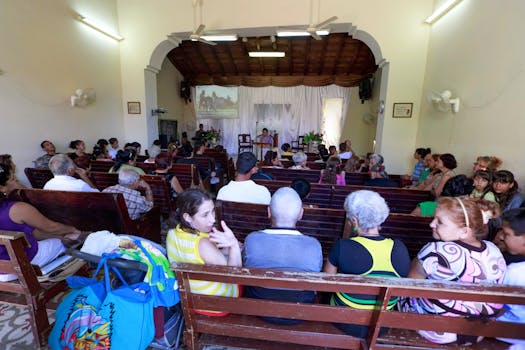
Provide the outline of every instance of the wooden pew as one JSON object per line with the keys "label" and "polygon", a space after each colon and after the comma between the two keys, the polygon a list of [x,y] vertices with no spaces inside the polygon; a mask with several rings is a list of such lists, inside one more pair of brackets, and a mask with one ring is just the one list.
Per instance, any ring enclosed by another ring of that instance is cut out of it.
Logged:
{"label": "wooden pew", "polygon": [[103,172],[108,172],[115,163],[114,161],[109,161],[95,160],[91,162],[91,166],[90,170],[92,171]]}
{"label": "wooden pew", "polygon": [[[0,273],[5,274],[16,274],[19,279],[7,282],[0,282],[0,303],[13,304],[23,306],[27,306],[30,326],[35,340],[35,345],[42,348],[46,348],[48,335],[52,327],[48,319],[47,308],[51,308],[56,309],[57,304],[50,302],[57,295],[69,289],[65,280],[57,282],[39,282],[37,275],[24,249],[28,246],[28,242],[23,232],[2,231],[0,233],[0,245],[5,246],[9,256],[9,260],[0,260]],[[82,270],[81,275],[86,273],[85,266],[79,266]]]}
{"label": "wooden pew", "polygon": [[19,189],[17,194],[20,199],[36,207],[43,215],[52,220],[73,226],[84,231],[90,231],[107,230],[117,234],[122,233],[137,235],[160,243],[160,216],[159,209],[155,207],[137,220],[131,220],[122,194],[93,192],[76,192],[33,189]]}
{"label": "wooden pew", "polygon": [[[383,197],[389,206],[391,212],[396,213],[409,213],[416,207],[418,203],[425,201],[432,201],[433,197],[429,191],[412,190],[399,188],[390,188],[347,185],[345,186],[311,183],[311,193],[304,201],[305,204],[311,204],[328,208],[343,208],[344,202],[349,193],[359,190],[368,190],[377,192]],[[272,195],[278,188],[285,187],[289,187],[292,181],[264,180],[255,180],[255,182],[268,188]]]}
{"label": "wooden pew", "polygon": [[[346,220],[346,212],[342,209],[314,208],[305,208],[302,219],[297,224],[297,229],[304,234],[317,238],[321,244],[325,258],[335,242],[339,239],[349,235],[348,229],[345,230]],[[216,205],[217,222],[224,220],[234,233],[242,243],[249,233],[271,227],[266,205],[258,204],[230,202],[217,200]],[[408,214],[390,214],[386,221],[381,225],[381,234],[387,237],[401,239],[407,247],[411,258],[415,257],[424,244],[433,241],[429,218],[416,217]]]}
{"label": "wooden pew", "polygon": [[53,178],[53,176],[52,172],[48,169],[28,168],[24,168],[24,172],[28,180],[33,188],[42,189],[47,182],[48,181]]}
{"label": "wooden pew", "polygon": [[[154,206],[159,208],[161,214],[169,214],[173,206],[169,184],[165,181],[164,177],[157,175],[142,175],[139,177],[149,184],[153,194]],[[95,186],[101,191],[108,187],[118,184],[118,173],[91,172],[90,177]]]}
{"label": "wooden pew", "polygon": [[[420,329],[477,336],[516,338],[525,339],[525,324],[503,322],[492,319],[472,319],[434,315],[407,314],[399,311],[386,309],[390,297],[419,297],[525,305],[525,287],[516,287],[487,284],[467,284],[452,282],[398,278],[366,277],[338,274],[312,273],[236,267],[184,264],[172,263],[172,269],[176,272],[185,320],[184,340],[189,350],[202,348],[206,345],[229,346],[244,348],[273,349],[416,349],[442,347],[425,340],[415,332]],[[324,292],[343,292],[351,294],[365,294],[377,296],[376,308],[372,310],[361,310],[344,307],[317,304],[295,303],[247,298],[233,298],[195,294],[190,291],[189,279],[212,281],[258,287],[305,290]],[[355,338],[342,332],[332,324],[350,322],[370,327],[366,339]],[[305,321],[297,325],[278,325],[265,322],[255,316],[267,316],[291,318]],[[505,344],[493,339],[486,339],[473,349],[506,349]],[[230,313],[223,317],[210,317],[197,314],[194,310],[212,310]],[[379,332],[382,327],[390,328],[387,333],[379,336]]]}

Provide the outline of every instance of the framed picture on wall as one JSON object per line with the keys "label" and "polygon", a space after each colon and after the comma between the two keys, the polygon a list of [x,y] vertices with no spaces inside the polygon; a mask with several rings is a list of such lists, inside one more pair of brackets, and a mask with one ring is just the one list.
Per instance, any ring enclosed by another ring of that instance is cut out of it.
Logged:
{"label": "framed picture on wall", "polygon": [[393,106],[393,118],[411,118],[412,115],[413,103],[394,103]]}
{"label": "framed picture on wall", "polygon": [[128,114],[141,114],[141,111],[140,102],[127,102],[128,112]]}

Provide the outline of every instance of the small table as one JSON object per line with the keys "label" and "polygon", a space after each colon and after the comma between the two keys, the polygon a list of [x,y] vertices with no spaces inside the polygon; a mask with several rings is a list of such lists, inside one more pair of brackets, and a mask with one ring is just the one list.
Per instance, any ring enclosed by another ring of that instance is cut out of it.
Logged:
{"label": "small table", "polygon": [[[255,141],[251,143],[255,146],[255,147],[259,149],[259,161],[263,161],[264,160],[263,155],[263,149],[266,148],[271,149],[272,147],[272,143],[262,142],[257,142]],[[257,154],[257,149],[256,152],[256,156]]]}

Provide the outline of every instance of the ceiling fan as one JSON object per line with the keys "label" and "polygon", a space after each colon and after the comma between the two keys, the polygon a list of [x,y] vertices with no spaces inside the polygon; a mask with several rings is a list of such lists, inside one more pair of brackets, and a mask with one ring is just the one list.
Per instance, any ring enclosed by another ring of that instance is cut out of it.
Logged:
{"label": "ceiling fan", "polygon": [[196,17],[197,19],[197,6],[199,7],[200,13],[200,20],[201,24],[191,33],[186,37],[180,38],[182,37],[175,37],[180,40],[185,40],[198,41],[213,46],[218,44],[212,41],[207,40],[203,38],[203,34],[206,26],[202,22],[202,12],[203,0],[192,0],[194,25],[195,26],[197,22]]}
{"label": "ceiling fan", "polygon": [[333,16],[315,25],[311,24],[306,30],[315,40],[320,40],[322,39],[318,34],[317,32],[323,29],[329,24],[333,22],[339,18],[337,16]]}

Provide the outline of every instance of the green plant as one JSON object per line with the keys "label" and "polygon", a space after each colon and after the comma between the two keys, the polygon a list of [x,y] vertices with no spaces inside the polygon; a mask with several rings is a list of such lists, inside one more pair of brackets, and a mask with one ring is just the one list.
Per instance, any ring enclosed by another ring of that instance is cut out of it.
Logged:
{"label": "green plant", "polygon": [[305,134],[303,137],[303,141],[306,145],[307,144],[313,141],[322,142],[322,137],[324,136],[320,133],[314,133],[314,131],[310,131],[310,132]]}
{"label": "green plant", "polygon": [[205,138],[208,140],[215,139],[216,141],[220,141],[221,137],[221,133],[220,129],[217,131],[212,128],[211,130],[207,131],[206,132]]}

